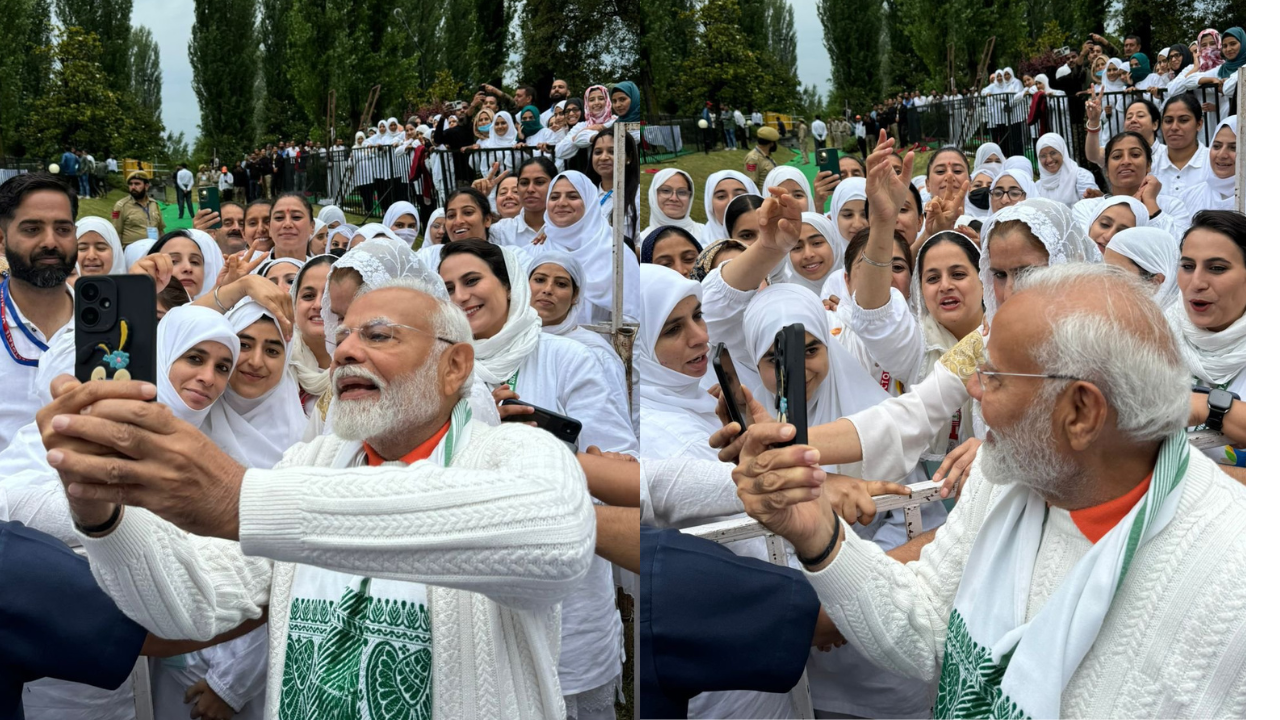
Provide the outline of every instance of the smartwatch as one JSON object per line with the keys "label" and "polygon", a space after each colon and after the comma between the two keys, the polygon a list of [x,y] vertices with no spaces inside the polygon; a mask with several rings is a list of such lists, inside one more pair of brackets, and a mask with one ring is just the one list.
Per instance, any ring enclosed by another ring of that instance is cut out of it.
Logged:
{"label": "smartwatch", "polygon": [[1234,402],[1240,398],[1237,394],[1226,390],[1215,388],[1195,387],[1192,392],[1208,393],[1207,403],[1209,410],[1206,427],[1211,430],[1218,432],[1222,431],[1224,417],[1231,408]]}

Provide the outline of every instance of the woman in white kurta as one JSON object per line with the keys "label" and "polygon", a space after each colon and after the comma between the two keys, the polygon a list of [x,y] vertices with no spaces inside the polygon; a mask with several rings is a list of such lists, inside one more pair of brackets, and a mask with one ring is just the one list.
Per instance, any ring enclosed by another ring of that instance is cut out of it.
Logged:
{"label": "woman in white kurta", "polygon": [[[626,400],[605,374],[594,357],[581,343],[541,331],[541,319],[531,305],[528,279],[515,250],[469,239],[446,244],[441,256],[440,272],[452,301],[466,312],[475,340],[475,377],[500,402],[513,398],[582,422],[578,445],[582,449],[593,445],[605,451],[635,453],[637,444],[627,413]],[[610,563],[597,556],[582,583],[563,603],[559,677],[571,718],[612,718],[614,694],[620,682],[623,650],[622,625],[615,603]],[[525,409],[499,405],[503,417],[519,421]]]}
{"label": "woman in white kurta", "polygon": [[708,245],[712,242],[730,237],[724,221],[725,211],[732,200],[742,194],[759,194],[759,190],[755,182],[741,172],[730,170],[722,170],[711,174],[707,180],[704,193],[704,208],[706,219],[704,227],[703,244]]}
{"label": "woman in white kurta", "polygon": [[558,174],[555,164],[545,157],[534,157],[526,161],[517,172],[517,191],[522,210],[513,217],[503,219],[491,225],[489,232],[489,242],[500,245],[508,245],[519,248],[528,248],[538,236],[543,233],[546,222],[546,209],[547,197],[551,182]]}
{"label": "woman in white kurta", "polygon": [[[1152,171],[1152,158],[1150,147],[1141,135],[1126,131],[1113,137],[1104,151],[1103,162],[1111,196],[1125,196],[1137,199],[1146,209],[1152,225],[1164,229],[1176,237],[1180,237],[1190,223],[1190,214],[1182,200],[1170,192],[1168,187],[1161,182],[1159,187],[1150,184],[1144,189],[1143,182]],[[1071,209],[1077,220],[1087,228],[1088,218],[1093,217],[1098,205],[1105,202],[1105,198],[1089,198],[1076,203]]]}
{"label": "woman in white kurta", "polygon": [[1236,209],[1236,163],[1238,130],[1237,117],[1233,115],[1219,123],[1215,131],[1209,150],[1209,171],[1204,182],[1190,187],[1182,193],[1181,198],[1191,216],[1203,209],[1224,210]]}
{"label": "woman in white kurta", "polygon": [[691,176],[682,170],[669,168],[658,172],[650,185],[648,198],[649,206],[648,226],[639,232],[639,237],[646,237],[656,228],[668,226],[678,226],[692,234],[696,240],[702,241],[704,237],[704,225],[692,220],[691,213],[695,197],[695,187]]}
{"label": "woman in white kurta", "polygon": [[1040,179],[1035,183],[1040,195],[1071,206],[1081,200],[1089,189],[1101,191],[1091,173],[1079,167],[1071,157],[1065,139],[1057,133],[1047,133],[1036,142],[1036,151],[1040,169]]}

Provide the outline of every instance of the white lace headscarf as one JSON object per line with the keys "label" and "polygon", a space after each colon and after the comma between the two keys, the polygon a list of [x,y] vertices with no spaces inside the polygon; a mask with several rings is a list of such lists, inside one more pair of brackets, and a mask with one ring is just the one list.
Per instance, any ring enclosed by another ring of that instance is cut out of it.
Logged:
{"label": "white lace headscarf", "polygon": [[444,283],[438,274],[427,269],[410,247],[398,238],[392,236],[367,240],[343,256],[331,266],[322,301],[321,310],[325,325],[326,341],[332,351],[339,322],[331,307],[330,283],[335,269],[347,267],[355,269],[361,277],[361,288],[376,289],[384,286],[393,279],[407,276],[421,280],[429,286],[432,295],[446,302],[450,299]]}
{"label": "white lace headscarf", "polygon": [[990,237],[1003,222],[1018,220],[1026,224],[1035,238],[1049,252],[1048,265],[1052,266],[1067,262],[1101,262],[1101,257],[1096,245],[1073,218],[1071,209],[1062,203],[1044,198],[1035,198],[1003,209],[992,216],[983,229],[979,269],[983,290],[986,320],[991,321],[997,309],[990,259]]}

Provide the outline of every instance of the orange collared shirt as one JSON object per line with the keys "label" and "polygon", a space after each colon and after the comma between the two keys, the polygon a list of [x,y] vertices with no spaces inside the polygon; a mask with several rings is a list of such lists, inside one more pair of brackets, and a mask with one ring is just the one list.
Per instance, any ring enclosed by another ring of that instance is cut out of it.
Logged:
{"label": "orange collared shirt", "polygon": [[[442,428],[431,437],[404,456],[390,461],[395,462],[401,462],[407,465],[429,458],[434,450],[450,428],[451,422],[446,422]],[[388,461],[378,455],[368,443],[363,444],[369,466],[377,467]]]}
{"label": "orange collared shirt", "polygon": [[1077,527],[1091,542],[1095,544],[1122,520],[1136,505],[1148,490],[1153,477],[1153,472],[1126,494],[1099,505],[1070,512],[1071,518]]}

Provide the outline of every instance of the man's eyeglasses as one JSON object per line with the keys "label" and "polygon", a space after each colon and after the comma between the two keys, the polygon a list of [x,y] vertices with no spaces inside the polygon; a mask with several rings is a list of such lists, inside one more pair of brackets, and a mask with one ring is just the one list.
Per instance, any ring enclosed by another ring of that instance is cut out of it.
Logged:
{"label": "man's eyeglasses", "polygon": [[657,196],[661,198],[670,198],[674,194],[679,200],[688,200],[691,196],[691,191],[684,189],[674,189],[667,187],[660,187],[657,191]]}
{"label": "man's eyeglasses", "polygon": [[1026,193],[1020,189],[1011,189],[1007,190],[997,189],[990,192],[991,197],[998,200],[1003,198],[1007,195],[1011,199],[1016,201],[1026,196]]}
{"label": "man's eyeglasses", "polygon": [[[341,346],[354,332],[362,344],[372,348],[389,346],[403,339],[406,332],[417,332],[421,333],[426,331],[415,327],[379,320],[373,320],[355,328],[349,328],[345,326],[339,326],[335,333],[335,346]],[[435,339],[451,345],[456,344],[455,341],[436,336]]]}
{"label": "man's eyeglasses", "polygon": [[974,371],[979,377],[980,385],[985,393],[986,388],[986,384],[988,376],[1004,376],[1062,380],[1081,381],[1085,381],[1080,378],[1058,374],[1035,374],[1004,372],[985,370],[980,368]]}

